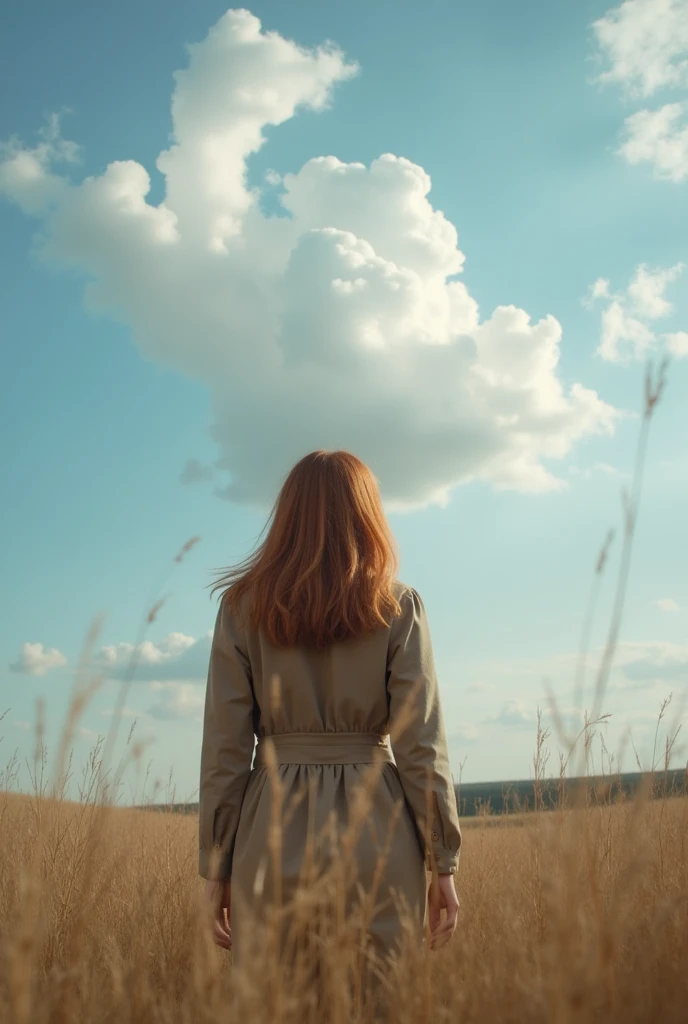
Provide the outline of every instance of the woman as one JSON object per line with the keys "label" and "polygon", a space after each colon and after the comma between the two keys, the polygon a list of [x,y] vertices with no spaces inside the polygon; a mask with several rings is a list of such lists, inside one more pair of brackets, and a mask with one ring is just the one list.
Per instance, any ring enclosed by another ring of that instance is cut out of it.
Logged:
{"label": "woman", "polygon": [[[307,845],[317,833],[320,864],[330,866],[349,848],[357,879],[346,896],[348,910],[374,888],[376,901],[365,927],[371,946],[381,955],[400,947],[404,910],[415,918],[421,935],[427,913],[431,949],[444,945],[455,931],[459,905],[454,884],[461,838],[426,612],[417,592],[396,580],[397,554],[372,471],[358,459],[345,451],[314,451],[299,461],[286,478],[271,515],[268,536],[251,558],[222,576],[212,589],[225,587],[213,635],[206,696],[200,778],[199,869],[214,913],[214,939],[241,963],[253,924],[276,898],[286,907],[302,877]],[[277,790],[283,811],[278,849],[273,840]],[[426,866],[433,870],[426,901]],[[347,848],[347,830],[359,830]],[[253,768],[254,736],[259,739]],[[363,804],[355,794],[367,791]]]}

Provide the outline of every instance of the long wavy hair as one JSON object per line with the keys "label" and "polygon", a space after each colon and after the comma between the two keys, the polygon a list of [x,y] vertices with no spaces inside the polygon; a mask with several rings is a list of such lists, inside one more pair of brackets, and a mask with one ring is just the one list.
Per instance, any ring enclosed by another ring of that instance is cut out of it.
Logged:
{"label": "long wavy hair", "polygon": [[271,644],[282,647],[297,645],[321,649],[334,642],[376,630],[402,611],[392,589],[398,568],[398,547],[385,517],[377,480],[369,467],[350,452],[317,450],[310,453],[295,464],[285,479],[263,532],[270,527],[264,541],[245,561],[229,569],[214,570],[222,574],[210,591],[224,588],[221,599],[237,610],[242,596],[248,595],[250,623],[255,630],[261,626]]}

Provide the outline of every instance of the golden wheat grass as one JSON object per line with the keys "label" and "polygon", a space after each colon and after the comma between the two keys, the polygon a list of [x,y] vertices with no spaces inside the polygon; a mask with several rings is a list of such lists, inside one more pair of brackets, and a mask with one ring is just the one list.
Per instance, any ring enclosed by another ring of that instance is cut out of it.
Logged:
{"label": "golden wheat grass", "polygon": [[[469,1022],[684,1021],[688,995],[688,798],[641,799],[591,808],[531,814],[529,828],[492,828],[479,819],[468,829],[461,874],[461,926],[452,946],[438,953],[408,959],[388,995],[390,1018],[401,1024],[459,1020]],[[314,1006],[305,970],[303,992],[293,977],[281,977],[267,944],[255,943],[249,971],[233,979],[229,955],[209,944],[199,897],[201,885],[196,873],[196,821],[191,816],[113,808],[6,793],[2,799],[4,833],[0,856],[0,1020],[36,1024],[57,1021],[147,1022],[236,1021],[253,1024],[355,1019],[346,973],[337,963],[352,957],[340,934],[332,936],[326,1006]],[[44,834],[38,900],[27,900],[27,871],[38,841],[39,817]],[[309,886],[305,905],[307,916],[316,913],[317,899]],[[96,869],[88,870],[88,857],[96,858]]]}

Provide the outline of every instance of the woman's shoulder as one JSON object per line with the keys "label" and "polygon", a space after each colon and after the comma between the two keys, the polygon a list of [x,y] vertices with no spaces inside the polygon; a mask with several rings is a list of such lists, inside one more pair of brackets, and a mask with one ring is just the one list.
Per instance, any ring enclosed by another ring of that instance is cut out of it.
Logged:
{"label": "woman's shoulder", "polygon": [[236,630],[237,626],[241,632],[246,633],[250,627],[250,604],[249,595],[245,592],[237,597],[229,587],[223,594],[220,600],[220,613],[224,620],[232,625]]}
{"label": "woman's shoulder", "polygon": [[423,609],[423,603],[416,589],[408,584],[400,580],[395,580],[392,584],[392,592],[399,604],[401,609],[401,617],[403,618],[405,614],[411,614],[415,611]]}
{"label": "woman's shoulder", "polygon": [[392,588],[395,595],[398,598],[406,594],[411,595],[419,596],[417,590],[410,585],[398,579],[395,579],[392,584]]}
{"label": "woman's shoulder", "polygon": [[407,584],[399,579],[395,579],[391,585],[392,592],[397,600],[399,600],[408,592],[413,589]]}

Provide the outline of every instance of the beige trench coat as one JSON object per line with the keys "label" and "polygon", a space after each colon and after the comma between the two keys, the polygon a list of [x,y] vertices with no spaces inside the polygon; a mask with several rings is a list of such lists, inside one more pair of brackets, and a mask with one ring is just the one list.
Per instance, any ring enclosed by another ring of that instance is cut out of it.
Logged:
{"label": "beige trench coat", "polygon": [[[461,837],[426,611],[417,591],[397,581],[394,585],[402,613],[386,628],[330,646],[322,652],[298,647],[276,648],[258,631],[248,629],[245,603],[236,615],[221,602],[213,636],[206,693],[200,776],[199,871],[202,877],[231,878],[233,951],[235,963],[240,958],[246,921],[235,909],[244,900],[254,915],[274,892],[264,879],[270,875],[269,834],[272,804],[271,784],[264,758],[264,737],[272,737],[285,798],[310,784],[310,797],[297,804],[283,830],[281,845],[281,899],[294,890],[302,864],[309,826],[319,835],[329,819],[346,826],[362,775],[378,757],[383,759],[355,856],[358,881],[365,892],[372,883],[381,846],[388,844],[387,827],[394,820],[394,832],[377,893],[378,912],[369,925],[369,939],[379,952],[392,951],[400,939],[399,893],[422,929],[426,910],[426,866],[434,859],[439,872],[457,871]],[[389,749],[388,734],[412,690],[414,720]],[[278,709],[271,700],[271,679],[280,676],[281,703]],[[252,767],[255,737],[259,744]]]}

